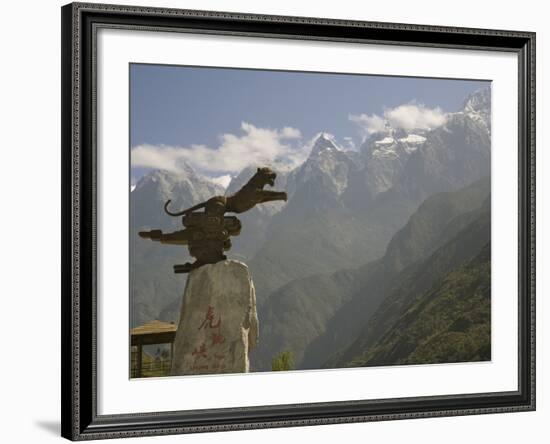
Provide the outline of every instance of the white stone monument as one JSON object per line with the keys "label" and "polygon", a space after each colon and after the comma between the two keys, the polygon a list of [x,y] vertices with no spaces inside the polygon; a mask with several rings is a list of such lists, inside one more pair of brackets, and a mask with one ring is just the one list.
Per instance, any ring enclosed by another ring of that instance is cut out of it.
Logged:
{"label": "white stone monument", "polygon": [[171,375],[187,375],[249,372],[249,352],[258,342],[258,323],[254,285],[251,279],[248,268],[244,263],[233,260],[226,260],[213,264],[203,265],[189,273],[183,299],[179,323],[174,344],[174,354],[172,361]]}

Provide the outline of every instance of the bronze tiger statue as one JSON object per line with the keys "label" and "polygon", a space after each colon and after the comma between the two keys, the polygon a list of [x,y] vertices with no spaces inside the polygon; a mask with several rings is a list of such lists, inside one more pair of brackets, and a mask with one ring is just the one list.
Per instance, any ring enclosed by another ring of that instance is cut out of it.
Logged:
{"label": "bronze tiger statue", "polygon": [[[139,232],[140,237],[167,244],[188,245],[190,255],[196,258],[195,262],[182,265],[175,265],[173,270],[177,273],[185,273],[206,264],[214,263],[227,259],[223,252],[231,248],[230,236],[237,236],[241,229],[241,222],[234,216],[224,216],[228,212],[240,214],[251,209],[256,205],[267,202],[280,200],[287,201],[287,192],[264,190],[265,185],[275,186],[276,173],[268,168],[258,168],[253,177],[238,191],[234,194],[229,196],[215,196],[203,202],[178,212],[172,212],[168,209],[171,199],[164,204],[164,211],[171,216],[182,216],[182,222],[185,229],[171,233],[163,233],[159,230],[154,230],[147,232]],[[196,211],[204,208],[203,212]]]}
{"label": "bronze tiger statue", "polygon": [[274,186],[276,177],[276,173],[270,169],[265,168],[258,168],[254,176],[238,191],[234,195],[228,196],[216,196],[206,201],[185,210],[174,213],[168,210],[168,206],[172,200],[167,201],[164,207],[166,213],[172,216],[178,216],[187,214],[199,209],[205,208],[205,213],[210,214],[223,214],[227,212],[231,212],[239,214],[252,209],[255,205],[271,201],[283,200],[287,201],[287,196],[286,192],[263,190],[266,185]]}

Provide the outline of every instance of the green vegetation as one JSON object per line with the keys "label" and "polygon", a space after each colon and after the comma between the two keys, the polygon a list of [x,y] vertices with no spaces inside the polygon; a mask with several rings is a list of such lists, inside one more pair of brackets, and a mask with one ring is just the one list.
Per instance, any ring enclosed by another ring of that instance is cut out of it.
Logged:
{"label": "green vegetation", "polygon": [[294,366],[293,357],[291,351],[284,351],[275,356],[272,360],[272,371],[285,371],[292,370]]}
{"label": "green vegetation", "polygon": [[476,257],[463,266],[449,273],[429,290],[410,302],[396,321],[375,344],[356,356],[349,362],[347,366],[363,366],[483,361],[491,359],[490,256],[490,244],[487,244]]}
{"label": "green vegetation", "polygon": [[[482,207],[470,214],[478,216],[454,236],[425,259],[418,260],[393,276],[382,276],[382,281],[386,283],[386,288],[375,289],[370,284],[363,297],[368,300],[373,297],[380,297],[381,303],[374,311],[368,310],[360,311],[361,306],[356,303],[356,312],[364,318],[361,328],[355,335],[355,340],[331,356],[324,364],[325,368],[343,367],[354,361],[354,365],[367,365],[364,356],[375,346],[386,340],[388,334],[402,332],[407,325],[405,321],[410,322],[415,320],[409,312],[410,318],[403,318],[414,304],[425,295],[436,290],[450,273],[461,269],[479,254],[483,246],[487,244],[490,237],[490,206],[488,200]],[[414,338],[400,342],[400,352],[382,359],[383,363],[369,361],[368,365],[390,365],[399,363],[391,359],[406,352],[411,353],[417,344]],[[454,218],[448,225],[455,225],[458,218]],[[466,300],[464,309],[470,309]],[[457,316],[463,314],[458,311],[452,315]],[[463,310],[460,306],[455,310]],[[464,219],[461,214],[458,219]]]}

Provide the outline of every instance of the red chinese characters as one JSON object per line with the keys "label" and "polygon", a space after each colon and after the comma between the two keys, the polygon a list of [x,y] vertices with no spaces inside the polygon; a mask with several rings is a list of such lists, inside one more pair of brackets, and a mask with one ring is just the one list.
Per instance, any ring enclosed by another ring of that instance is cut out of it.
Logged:
{"label": "red chinese characters", "polygon": [[221,344],[225,342],[225,337],[218,332],[216,333],[217,332],[213,333],[212,334],[212,341],[211,345]]}
{"label": "red chinese characters", "polygon": [[192,353],[192,354],[195,358],[196,359],[202,357],[207,358],[206,348],[206,344],[203,342],[197,350],[197,348],[196,346],[194,350]]}
{"label": "red chinese characters", "polygon": [[211,333],[211,345],[221,344],[225,342],[225,337],[221,333],[221,326],[222,320],[220,315],[215,322],[214,306],[208,305],[207,311],[204,319],[198,329],[212,329],[217,330]]}
{"label": "red chinese characters", "polygon": [[[225,355],[218,345],[225,343],[226,338],[221,333],[222,320],[220,315],[216,317],[213,306],[208,305],[204,318],[197,330],[205,330],[206,337],[199,346],[194,348],[192,355],[194,358],[193,370],[201,371],[210,369],[217,372],[225,370],[225,362],[224,364]],[[204,364],[198,365],[199,358],[209,359],[213,362],[208,362],[200,361]]]}
{"label": "red chinese characters", "polygon": [[207,328],[205,327],[214,328],[219,328],[221,324],[221,316],[219,316],[217,321],[218,322],[214,323],[214,307],[213,307],[209,305],[208,306],[207,312],[205,318],[201,324],[198,329]]}

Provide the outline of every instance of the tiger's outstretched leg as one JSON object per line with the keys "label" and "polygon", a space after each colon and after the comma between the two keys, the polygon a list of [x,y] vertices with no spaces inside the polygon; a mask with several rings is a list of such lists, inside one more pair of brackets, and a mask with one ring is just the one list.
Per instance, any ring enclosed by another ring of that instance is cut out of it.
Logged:
{"label": "tiger's outstretched leg", "polygon": [[286,192],[274,191],[265,190],[261,190],[257,192],[258,194],[259,199],[260,199],[258,203],[262,203],[272,201],[276,201],[280,200],[287,201],[288,197]]}

